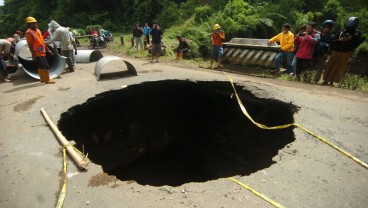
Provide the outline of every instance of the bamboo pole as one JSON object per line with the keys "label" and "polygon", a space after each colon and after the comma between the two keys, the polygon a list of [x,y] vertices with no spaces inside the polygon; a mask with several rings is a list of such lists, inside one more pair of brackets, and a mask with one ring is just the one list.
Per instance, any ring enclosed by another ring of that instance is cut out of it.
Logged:
{"label": "bamboo pole", "polygon": [[74,161],[79,167],[83,169],[87,169],[87,168],[89,161],[87,158],[82,158],[80,154],[78,153],[77,152],[68,141],[62,134],[58,129],[57,127],[52,121],[46,112],[44,108],[41,108],[41,112],[43,115],[45,119],[53,131],[56,135],[58,139],[63,146],[68,152]]}

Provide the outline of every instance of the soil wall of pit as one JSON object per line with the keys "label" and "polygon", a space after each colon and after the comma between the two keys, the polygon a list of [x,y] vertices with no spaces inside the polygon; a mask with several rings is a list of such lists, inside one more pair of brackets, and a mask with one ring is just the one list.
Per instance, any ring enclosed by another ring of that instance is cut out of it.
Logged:
{"label": "soil wall of pit", "polygon": [[[134,180],[141,184],[146,184],[158,186],[165,185],[177,186],[189,182],[202,182],[237,175],[248,175],[276,163],[271,159],[277,155],[279,150],[295,140],[292,128],[280,130],[264,130],[257,127],[248,120],[242,113],[233,93],[230,83],[226,82],[196,82],[176,80],[165,80],[167,81],[150,82],[129,86],[123,89],[101,93],[81,104],[73,107],[61,115],[58,126],[66,138],[73,139],[80,150],[83,146],[92,161],[102,166],[105,172],[116,176],[122,180]],[[256,121],[269,126],[281,125],[294,122],[293,115],[297,110],[294,105],[275,100],[258,98],[248,91],[241,87],[237,87],[238,93],[248,111]]]}

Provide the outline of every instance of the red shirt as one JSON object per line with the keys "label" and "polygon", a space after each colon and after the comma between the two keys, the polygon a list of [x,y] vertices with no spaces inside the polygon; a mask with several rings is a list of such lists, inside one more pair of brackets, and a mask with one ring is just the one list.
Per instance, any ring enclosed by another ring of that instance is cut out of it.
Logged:
{"label": "red shirt", "polygon": [[45,30],[47,31],[43,34],[43,39],[45,39],[49,37],[50,35],[49,30]]}
{"label": "red shirt", "polygon": [[296,36],[295,41],[295,45],[299,45],[296,55],[297,58],[306,59],[313,59],[313,55],[315,48],[315,47],[318,42],[313,40],[315,39],[314,38],[317,33],[315,32],[311,33],[313,34],[308,34],[304,36],[298,37],[300,36]]}
{"label": "red shirt", "polygon": [[222,31],[217,32],[219,33],[214,33],[211,35],[212,43],[213,46],[222,46],[222,44],[225,39],[225,33]]}

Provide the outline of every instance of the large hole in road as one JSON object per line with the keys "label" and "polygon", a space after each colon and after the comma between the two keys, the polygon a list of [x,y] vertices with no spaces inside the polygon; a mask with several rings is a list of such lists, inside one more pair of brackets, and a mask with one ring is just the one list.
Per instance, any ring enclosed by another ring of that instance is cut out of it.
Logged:
{"label": "large hole in road", "polygon": [[[61,115],[58,126],[66,138],[73,139],[80,150],[83,146],[92,161],[101,165],[104,171],[124,181],[133,180],[142,185],[160,186],[164,185],[177,186],[191,182],[203,182],[236,175],[247,175],[268,167],[276,162],[271,159],[277,155],[279,150],[295,140],[293,129],[289,128],[281,130],[262,130],[251,123],[242,113],[236,100],[229,82],[198,82],[175,80],[164,80],[166,81],[148,82],[129,86],[119,90],[109,91],[99,94],[80,105],[74,106]],[[238,93],[250,115],[258,122],[270,126],[293,123],[293,115],[297,110],[296,106],[273,99],[258,98],[242,87],[236,86]]]}

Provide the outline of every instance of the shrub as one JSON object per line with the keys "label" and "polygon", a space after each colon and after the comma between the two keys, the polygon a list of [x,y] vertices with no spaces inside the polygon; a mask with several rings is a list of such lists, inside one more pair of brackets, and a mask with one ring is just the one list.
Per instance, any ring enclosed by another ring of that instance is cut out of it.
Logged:
{"label": "shrub", "polygon": [[158,17],[157,16],[157,20],[159,23],[161,28],[165,28],[165,29],[170,27],[176,23],[177,23],[179,19],[181,19],[182,14],[180,10],[178,9],[178,5],[172,2],[169,2]]}
{"label": "shrub", "polygon": [[87,34],[93,29],[97,30],[101,28],[101,25],[89,25],[91,26],[86,26],[86,29],[85,30]]}
{"label": "shrub", "polygon": [[211,28],[208,23],[203,23],[199,25],[194,21],[195,17],[194,16],[185,21],[185,23],[179,26],[174,26],[169,29],[165,30],[164,35],[164,37],[173,40],[175,40],[177,35],[180,35],[187,40],[192,52],[191,53],[192,57],[204,57],[206,56],[201,56],[200,48],[204,48],[200,46],[204,46],[208,48],[211,46],[210,36],[211,32]]}
{"label": "shrub", "polygon": [[234,37],[250,37],[254,36],[257,28],[259,26],[263,23],[260,16],[253,7],[248,4],[248,3],[241,0],[233,0],[228,2],[228,3],[222,11],[217,12],[213,14],[209,22],[211,26],[216,23],[220,24],[223,28],[223,29],[227,34],[227,39],[230,39]]}
{"label": "shrub", "polygon": [[323,8],[322,11],[323,17],[322,15],[321,21],[323,21],[329,19],[336,21],[339,15],[342,14],[343,9],[339,1],[335,0],[328,0],[328,1]]}
{"label": "shrub", "polygon": [[206,5],[205,6],[201,6],[196,8],[195,11],[195,22],[199,23],[207,21],[209,18],[214,12],[214,11],[210,6]]}
{"label": "shrub", "polygon": [[358,90],[367,92],[368,90],[368,78],[364,76],[354,75],[350,74],[346,74],[343,78],[340,84],[341,87],[344,88],[355,90]]}
{"label": "shrub", "polygon": [[81,36],[86,35],[86,31],[84,29],[78,28],[71,28],[70,31],[76,36]]}
{"label": "shrub", "polygon": [[107,20],[103,23],[102,28],[103,28],[110,31],[111,33],[111,31],[115,31],[119,30],[118,26],[115,24],[109,19]]}

